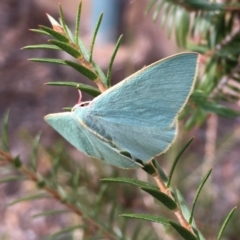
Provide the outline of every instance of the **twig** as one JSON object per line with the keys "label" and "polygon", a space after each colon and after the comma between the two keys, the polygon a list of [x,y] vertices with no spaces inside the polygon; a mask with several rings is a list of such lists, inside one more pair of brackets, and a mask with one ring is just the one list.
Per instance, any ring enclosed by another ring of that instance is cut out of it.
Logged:
{"label": "twig", "polygon": [[[100,226],[97,222],[93,221],[90,217],[86,216],[82,213],[80,209],[71,203],[66,201],[62,201],[62,198],[60,194],[54,189],[46,185],[45,184],[42,188],[47,192],[54,198],[70,209],[71,211],[85,219],[93,226],[103,230],[105,236],[109,239],[115,239],[108,231]],[[39,179],[36,173],[29,170],[26,166],[22,165],[17,169],[19,170],[31,180],[37,183],[39,182]],[[0,150],[0,155],[4,156],[3,157],[3,161],[5,160],[10,163],[13,164],[14,162],[14,157],[12,157],[9,153],[3,152],[5,151]]]}
{"label": "twig", "polygon": [[[181,210],[179,207],[173,211],[178,220],[181,225],[182,226],[188,230],[193,234],[195,235],[194,231],[193,231],[192,227],[187,221],[183,215]],[[172,199],[175,201],[171,193],[170,189],[166,187],[163,181],[157,172],[156,173],[153,177],[157,184],[161,192],[165,193],[167,195]]]}

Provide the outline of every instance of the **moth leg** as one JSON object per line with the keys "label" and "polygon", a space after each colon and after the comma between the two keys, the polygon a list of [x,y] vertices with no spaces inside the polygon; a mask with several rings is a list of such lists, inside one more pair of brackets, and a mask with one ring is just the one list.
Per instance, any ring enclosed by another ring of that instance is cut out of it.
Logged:
{"label": "moth leg", "polygon": [[82,103],[82,94],[81,90],[78,90],[79,96],[79,98],[77,104],[74,106],[79,105]]}
{"label": "moth leg", "polygon": [[76,108],[80,107],[84,107],[90,104],[91,102],[92,101],[88,101],[82,102],[82,94],[81,90],[78,90],[79,96],[79,98],[77,104],[76,103],[72,109],[73,112]]}

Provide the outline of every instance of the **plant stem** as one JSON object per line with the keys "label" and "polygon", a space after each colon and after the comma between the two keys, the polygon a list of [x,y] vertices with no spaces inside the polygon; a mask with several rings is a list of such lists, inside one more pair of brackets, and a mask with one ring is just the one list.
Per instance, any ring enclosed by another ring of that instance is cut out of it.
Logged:
{"label": "plant stem", "polygon": [[[93,226],[99,228],[97,229],[102,229],[104,234],[107,238],[111,240],[115,239],[116,238],[104,228],[96,222],[89,217],[84,215],[80,209],[71,203],[66,201],[62,201],[62,198],[58,191],[52,188],[47,185],[44,185],[42,188],[47,192],[54,198],[60,202],[68,208],[73,212],[78,215],[85,219]],[[29,170],[26,166],[22,165],[18,168],[18,169],[31,180],[37,183],[39,182],[39,179],[36,173]],[[0,150],[0,155],[4,156],[3,157],[3,161],[5,160],[10,163],[13,164],[14,162],[14,157],[12,157],[9,153],[3,152],[5,151]]]}
{"label": "plant stem", "polygon": [[[194,231],[193,231],[192,227],[187,221],[183,215],[181,210],[179,207],[173,211],[178,220],[181,225],[182,226],[188,230],[193,234],[195,235]],[[157,184],[161,192],[165,193],[167,195],[172,199],[175,201],[175,200],[172,195],[170,189],[166,187],[163,181],[159,175],[159,174],[156,173],[153,177]]]}
{"label": "plant stem", "polygon": [[98,79],[94,80],[95,83],[98,87],[101,92],[103,92],[107,90],[106,86],[104,85],[100,79],[101,78],[96,78]]}

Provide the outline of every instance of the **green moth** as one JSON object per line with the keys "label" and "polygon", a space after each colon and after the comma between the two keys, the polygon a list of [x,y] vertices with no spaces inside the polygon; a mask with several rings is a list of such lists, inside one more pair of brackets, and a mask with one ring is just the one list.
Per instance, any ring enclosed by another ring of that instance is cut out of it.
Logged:
{"label": "green moth", "polygon": [[[47,115],[45,119],[49,124],[73,145],[82,152],[91,157],[102,160],[115,166],[123,168],[136,168],[142,165],[135,161],[138,159],[145,163],[150,161],[155,156],[167,151],[174,141],[177,134],[177,118],[179,113],[183,108],[193,90],[196,78],[199,54],[195,53],[181,53],[156,62],[144,68],[120,82],[92,100],[87,106],[81,105],[74,107],[72,111]],[[130,154],[121,154],[125,152]]]}

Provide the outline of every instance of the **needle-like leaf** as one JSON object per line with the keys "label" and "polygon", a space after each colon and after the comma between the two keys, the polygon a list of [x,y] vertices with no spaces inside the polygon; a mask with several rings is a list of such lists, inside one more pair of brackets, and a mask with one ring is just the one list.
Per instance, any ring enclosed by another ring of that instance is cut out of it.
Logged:
{"label": "needle-like leaf", "polygon": [[99,17],[98,21],[95,28],[93,36],[91,45],[90,49],[90,53],[89,62],[92,63],[93,54],[93,50],[97,35],[99,28],[100,27],[103,16],[103,13],[101,13]]}

